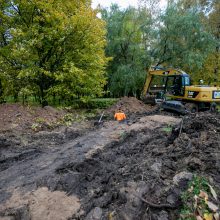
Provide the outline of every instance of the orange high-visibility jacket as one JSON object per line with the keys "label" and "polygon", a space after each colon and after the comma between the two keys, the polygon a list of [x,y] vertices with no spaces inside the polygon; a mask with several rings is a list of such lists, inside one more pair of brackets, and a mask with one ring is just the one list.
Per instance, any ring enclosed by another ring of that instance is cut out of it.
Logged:
{"label": "orange high-visibility jacket", "polygon": [[126,119],[126,117],[125,113],[121,112],[117,112],[119,113],[115,113],[114,117],[117,121],[121,121]]}

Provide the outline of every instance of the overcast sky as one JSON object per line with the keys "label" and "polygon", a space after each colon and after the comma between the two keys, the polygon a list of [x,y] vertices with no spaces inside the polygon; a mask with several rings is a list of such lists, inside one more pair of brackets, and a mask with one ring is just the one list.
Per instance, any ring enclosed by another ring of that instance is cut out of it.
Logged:
{"label": "overcast sky", "polygon": [[[93,8],[94,8],[99,4],[104,7],[109,7],[112,3],[116,3],[120,6],[124,8],[125,8],[130,5],[133,6],[137,6],[137,4],[138,0],[92,0],[92,4]],[[160,0],[161,4],[160,3],[161,7],[165,7],[167,0]]]}

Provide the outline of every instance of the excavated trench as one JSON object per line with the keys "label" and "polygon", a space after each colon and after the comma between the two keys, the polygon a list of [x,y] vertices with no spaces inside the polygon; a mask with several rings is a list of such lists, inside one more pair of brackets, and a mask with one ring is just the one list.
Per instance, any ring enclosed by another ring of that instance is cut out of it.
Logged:
{"label": "excavated trench", "polygon": [[[36,151],[35,165],[33,161],[34,150],[30,150],[28,156],[30,160],[26,160],[25,164],[32,162],[32,173],[24,173],[30,181],[21,181],[17,184],[9,179],[9,185],[0,184],[1,196],[5,197],[0,208],[0,214],[17,220],[22,219],[39,219],[43,216],[47,219],[79,219],[94,220],[98,219],[123,220],[131,219],[174,220],[178,219],[181,202],[181,194],[185,190],[190,179],[196,174],[207,177],[219,192],[220,188],[220,115],[202,113],[198,115],[184,116],[182,123],[179,119],[172,123],[168,120],[162,122],[163,116],[148,119],[136,122],[131,125],[122,125],[117,133],[112,131],[117,129],[118,124],[108,124],[82,139],[77,137],[69,144],[58,146],[63,148],[62,152],[56,148],[52,153],[48,150]],[[54,209],[54,203],[45,209],[38,205],[43,201],[54,201],[59,204],[59,200],[66,205],[62,214],[62,206],[58,207],[60,215],[52,216],[58,211]],[[46,169],[39,170],[38,164],[47,159],[52,162],[47,164]],[[96,150],[88,154],[93,146],[101,145]],[[23,192],[16,193],[9,191],[16,188]],[[4,167],[0,166],[0,170],[7,171],[8,167]],[[57,192],[66,192],[57,196]],[[5,180],[6,173],[0,180]],[[20,157],[20,163],[25,160]],[[29,193],[32,189],[34,192]]]}

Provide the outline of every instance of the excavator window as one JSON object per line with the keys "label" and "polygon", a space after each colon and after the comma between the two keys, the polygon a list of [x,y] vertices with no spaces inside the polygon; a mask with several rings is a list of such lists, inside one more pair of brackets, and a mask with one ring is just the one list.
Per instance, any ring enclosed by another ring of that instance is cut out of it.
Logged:
{"label": "excavator window", "polygon": [[167,79],[163,76],[153,76],[151,83],[150,82],[150,87],[148,92],[154,92],[152,93],[164,91],[166,80]]}
{"label": "excavator window", "polygon": [[184,82],[183,86],[190,86],[190,78],[187,76],[182,77],[184,78],[183,84]]}
{"label": "excavator window", "polygon": [[166,94],[168,95],[179,96],[183,96],[184,94],[184,89],[185,83],[183,79],[185,78],[182,76],[178,76],[174,75],[176,76],[169,76],[167,77],[166,88]]}

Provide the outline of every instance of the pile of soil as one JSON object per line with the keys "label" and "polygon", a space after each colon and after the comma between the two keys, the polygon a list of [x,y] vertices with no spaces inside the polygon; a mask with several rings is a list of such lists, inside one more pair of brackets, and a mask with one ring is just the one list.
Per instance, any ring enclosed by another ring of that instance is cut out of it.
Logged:
{"label": "pile of soil", "polygon": [[45,124],[45,128],[50,126],[46,126],[48,125],[56,123],[59,119],[63,117],[65,113],[64,112],[48,106],[43,108],[35,106],[24,106],[20,104],[1,104],[0,107],[0,132],[4,132],[12,130],[20,131],[24,132],[25,131],[31,131],[32,129],[32,125],[40,122],[42,125]]}
{"label": "pile of soil", "polygon": [[106,110],[106,114],[113,115],[114,115],[115,112],[120,109],[127,114],[138,113],[143,113],[151,111],[155,109],[155,106],[149,105],[144,104],[143,102],[134,97],[123,97],[115,104]]}

